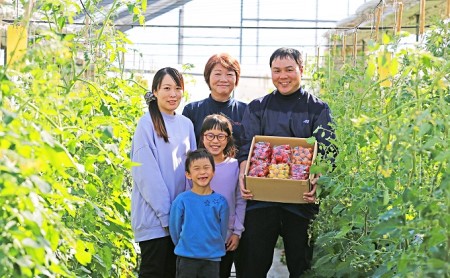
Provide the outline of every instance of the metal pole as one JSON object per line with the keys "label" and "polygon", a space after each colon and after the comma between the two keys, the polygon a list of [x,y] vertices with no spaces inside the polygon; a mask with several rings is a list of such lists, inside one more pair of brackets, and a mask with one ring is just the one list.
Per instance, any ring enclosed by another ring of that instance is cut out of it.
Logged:
{"label": "metal pole", "polygon": [[420,41],[419,40],[419,19],[420,15],[418,14],[416,14],[416,42]]}
{"label": "metal pole", "polygon": [[315,32],[315,45],[317,48],[318,40],[318,28],[317,30],[318,24],[318,14],[319,4],[319,0],[316,0],[316,16],[315,20],[316,18],[315,27],[316,27]]}
{"label": "metal pole", "polygon": [[256,64],[260,63],[259,62],[259,33],[260,11],[260,1],[258,0],[257,3],[257,27],[259,27],[255,30],[257,31],[256,38]]}
{"label": "metal pole", "polygon": [[242,38],[243,34],[243,1],[245,0],[241,0],[241,11],[240,17],[241,15],[240,22],[240,28],[239,45],[239,61],[242,65],[242,46],[243,42]]}
{"label": "metal pole", "polygon": [[178,31],[179,29],[178,36],[178,64],[183,64],[183,27],[182,27],[184,24],[184,6],[182,6],[179,11],[179,18]]}

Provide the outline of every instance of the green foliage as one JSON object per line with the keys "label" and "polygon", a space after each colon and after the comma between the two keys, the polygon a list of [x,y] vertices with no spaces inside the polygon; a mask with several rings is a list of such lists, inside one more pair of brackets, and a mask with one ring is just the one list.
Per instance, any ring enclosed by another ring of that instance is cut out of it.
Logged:
{"label": "green foliage", "polygon": [[[72,34],[63,34],[62,29],[78,10],[78,6],[69,1],[40,1],[40,11],[51,22],[49,31],[37,31],[38,36],[21,61],[0,69],[1,92],[0,100],[0,223],[2,230],[0,240],[0,277],[133,277],[136,264],[136,255],[130,223],[130,167],[129,152],[136,119],[142,115],[144,104],[142,97],[145,91],[133,75],[125,74],[121,69],[121,53],[125,51],[126,37],[111,26],[109,18],[119,6],[116,2],[101,27],[90,25]],[[86,1],[86,7],[91,13],[95,7],[94,3]],[[83,34],[93,34],[88,39]]]}
{"label": "green foliage", "polygon": [[[449,212],[450,156],[449,140],[450,124],[449,80],[450,76],[449,23],[440,23],[429,34],[423,49],[398,49],[394,38],[383,38],[391,43],[389,49],[397,49],[391,54],[384,45],[373,45],[365,59],[365,65],[352,66],[344,65],[341,69],[325,72],[326,78],[322,79],[322,97],[328,101],[334,114],[337,137],[335,143],[339,150],[334,171],[319,180],[321,187],[321,210],[314,224],[315,244],[314,264],[310,276],[319,277],[449,277],[449,230],[450,216]],[[327,70],[335,67],[330,64]]]}
{"label": "green foliage", "polygon": [[[74,1],[39,1],[39,11],[49,22],[47,31],[41,31],[20,62],[0,68],[0,224],[2,228],[0,240],[0,277],[131,277],[135,275],[136,255],[130,223],[130,170],[129,150],[136,119],[142,114],[145,82],[138,77],[124,73],[122,56],[128,39],[111,25],[111,18],[123,2],[114,2],[106,15],[103,26],[90,25],[69,35],[63,31],[81,9]],[[339,150],[334,171],[320,178],[321,212],[314,224],[315,256],[311,277],[403,277],[412,275],[422,277],[449,277],[449,211],[450,157],[449,144],[450,102],[449,83],[450,61],[448,23],[440,23],[430,31],[425,48],[397,50],[395,39],[383,35],[383,41],[398,51],[392,54],[380,45],[373,45],[364,65],[351,66],[345,65],[337,71],[316,72],[315,78],[321,85],[321,95],[330,105],[335,117],[337,137],[335,143]],[[138,21],[147,4],[145,0],[126,4]],[[97,1],[84,1],[84,8],[91,13],[96,9]]]}

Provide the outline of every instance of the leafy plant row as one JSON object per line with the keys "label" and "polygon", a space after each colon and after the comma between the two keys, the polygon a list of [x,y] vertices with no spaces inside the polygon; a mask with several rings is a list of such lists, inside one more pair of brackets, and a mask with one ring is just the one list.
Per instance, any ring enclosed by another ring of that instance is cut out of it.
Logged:
{"label": "leafy plant row", "polygon": [[428,33],[424,43],[412,48],[401,48],[399,43],[400,37],[391,37],[384,35],[382,44],[373,44],[368,55],[355,66],[345,65],[339,68],[333,62],[315,75],[321,86],[323,98],[327,99],[334,114],[337,137],[335,143],[339,150],[334,171],[321,179],[321,210],[314,224],[315,251],[313,271],[309,274],[316,277],[449,277],[449,250],[450,236],[449,232],[450,138],[450,39],[449,22],[439,22]]}
{"label": "leafy plant row", "polygon": [[[47,25],[38,27],[21,61],[0,68],[0,208],[0,225],[2,229],[0,239],[0,277],[133,277],[136,264],[136,256],[129,219],[130,205],[129,149],[136,119],[142,115],[144,90],[138,78],[124,72],[122,56],[128,39],[113,27],[111,17],[121,4],[116,0],[105,14],[105,19],[102,26],[85,25],[79,30],[67,31],[66,23],[73,22],[73,16],[81,11],[79,5],[73,2],[62,1],[41,1],[32,13],[48,21]],[[99,1],[84,1],[85,11],[93,13]],[[23,25],[29,30],[37,27],[23,18],[16,23]],[[132,10],[139,12],[140,6],[136,4]]]}

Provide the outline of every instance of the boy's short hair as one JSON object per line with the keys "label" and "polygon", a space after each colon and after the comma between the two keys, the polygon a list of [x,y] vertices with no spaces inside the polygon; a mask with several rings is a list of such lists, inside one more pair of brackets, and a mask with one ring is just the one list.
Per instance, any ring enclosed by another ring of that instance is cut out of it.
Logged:
{"label": "boy's short hair", "polygon": [[210,160],[212,167],[214,173],[215,171],[215,165],[213,156],[205,149],[203,148],[199,148],[199,149],[192,151],[188,151],[185,162],[185,171],[189,173],[190,173],[190,169],[189,168],[191,163],[199,159],[206,158]]}

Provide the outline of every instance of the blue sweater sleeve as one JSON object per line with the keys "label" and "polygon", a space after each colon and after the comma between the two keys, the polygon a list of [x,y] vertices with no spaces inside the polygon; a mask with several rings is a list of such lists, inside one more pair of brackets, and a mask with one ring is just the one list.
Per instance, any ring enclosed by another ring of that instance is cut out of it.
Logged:
{"label": "blue sweater sleeve", "polygon": [[173,203],[170,211],[169,226],[169,232],[174,245],[178,244],[180,238],[184,212],[183,203],[179,201],[181,200],[178,198],[176,198]]}

